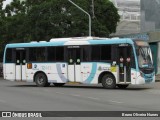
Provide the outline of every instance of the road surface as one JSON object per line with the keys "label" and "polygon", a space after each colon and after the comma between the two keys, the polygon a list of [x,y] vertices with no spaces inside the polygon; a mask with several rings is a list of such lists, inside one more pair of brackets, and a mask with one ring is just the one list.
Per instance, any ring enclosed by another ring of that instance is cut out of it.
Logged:
{"label": "road surface", "polygon": [[[83,84],[77,85],[66,85],[62,87],[55,87],[53,84],[49,87],[37,87],[34,83],[18,82],[13,82],[4,80],[0,77],[0,111],[160,111],[160,81],[154,84],[134,86],[130,86],[126,89],[122,90],[117,88],[118,89],[103,89],[101,85],[81,85]],[[61,117],[56,119],[62,119]]]}

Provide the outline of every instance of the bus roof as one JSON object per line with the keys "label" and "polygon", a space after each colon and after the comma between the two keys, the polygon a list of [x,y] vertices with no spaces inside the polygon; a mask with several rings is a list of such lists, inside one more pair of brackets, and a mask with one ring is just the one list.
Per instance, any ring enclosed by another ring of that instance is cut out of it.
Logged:
{"label": "bus roof", "polygon": [[122,44],[124,43],[133,44],[133,40],[129,38],[91,38],[91,37],[84,39],[84,36],[83,39],[77,38],[62,38],[58,40],[59,39],[50,39],[52,40],[48,42],[44,41],[35,42],[25,43],[19,43],[7,44],[6,47],[9,48],[25,47],[35,47],[50,46],[60,46],[75,45],[85,45],[100,44]]}

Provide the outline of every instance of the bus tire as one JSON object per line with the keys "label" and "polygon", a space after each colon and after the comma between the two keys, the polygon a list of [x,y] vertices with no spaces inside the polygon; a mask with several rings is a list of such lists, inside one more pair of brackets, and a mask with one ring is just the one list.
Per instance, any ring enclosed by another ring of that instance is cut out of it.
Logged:
{"label": "bus tire", "polygon": [[116,88],[116,82],[114,76],[110,74],[105,74],[102,78],[102,86],[107,89],[112,89]]}
{"label": "bus tire", "polygon": [[35,82],[38,87],[45,87],[50,85],[48,82],[46,75],[43,73],[37,73],[35,77]]}
{"label": "bus tire", "polygon": [[129,85],[130,84],[125,85],[119,84],[117,84],[118,88],[123,89],[127,88]]}
{"label": "bus tire", "polygon": [[63,86],[65,83],[54,83],[53,82],[54,86],[59,87]]}

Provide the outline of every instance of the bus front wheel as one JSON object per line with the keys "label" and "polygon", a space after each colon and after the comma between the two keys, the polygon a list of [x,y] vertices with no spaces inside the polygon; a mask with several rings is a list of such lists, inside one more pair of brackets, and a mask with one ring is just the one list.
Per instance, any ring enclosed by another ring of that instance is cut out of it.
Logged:
{"label": "bus front wheel", "polygon": [[102,79],[102,86],[107,89],[112,89],[116,87],[116,82],[114,76],[110,74],[107,74],[103,76]]}
{"label": "bus front wheel", "polygon": [[123,89],[127,88],[129,85],[127,84],[128,85],[117,84],[118,88]]}
{"label": "bus front wheel", "polygon": [[50,85],[48,82],[46,75],[43,73],[37,73],[35,77],[35,82],[38,87],[45,87]]}

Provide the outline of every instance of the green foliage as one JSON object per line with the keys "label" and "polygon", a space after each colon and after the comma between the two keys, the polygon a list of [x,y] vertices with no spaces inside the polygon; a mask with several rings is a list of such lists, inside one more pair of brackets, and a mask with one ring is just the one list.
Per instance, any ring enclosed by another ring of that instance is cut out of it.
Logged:
{"label": "green foliage", "polygon": [[[0,48],[0,53],[2,52],[5,44],[8,43],[18,42],[39,41],[45,40],[47,41],[52,38],[67,37],[71,37],[88,36],[88,16],[84,13],[71,4],[68,0],[28,0],[21,2],[19,0],[15,0],[3,10],[2,7],[2,0],[0,0],[0,26],[1,24],[0,31],[0,46],[4,46]],[[74,2],[86,11],[92,16],[92,36],[107,37],[112,33],[116,31],[116,27],[118,22],[120,18],[118,14],[117,10],[112,3],[108,0],[94,0],[94,15],[92,9],[92,0],[71,0]]]}

